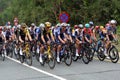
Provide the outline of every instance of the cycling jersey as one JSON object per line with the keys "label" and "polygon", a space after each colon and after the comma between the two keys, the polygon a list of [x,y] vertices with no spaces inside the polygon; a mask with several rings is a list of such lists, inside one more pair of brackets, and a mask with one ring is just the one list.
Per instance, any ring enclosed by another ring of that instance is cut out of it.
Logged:
{"label": "cycling jersey", "polygon": [[7,41],[8,39],[9,41],[10,35],[11,37],[11,32],[7,30],[5,36]]}
{"label": "cycling jersey", "polygon": [[[43,29],[45,30],[41,30],[41,37],[43,35],[44,38],[46,42],[50,40],[49,39],[50,38],[51,40],[51,33],[53,33],[49,30]],[[43,41],[40,42],[43,43]],[[48,37],[46,36],[49,36],[49,38]]]}
{"label": "cycling jersey", "polygon": [[80,32],[79,29],[76,29],[75,32],[75,37],[79,39],[80,40],[84,39],[83,38],[83,28]]}
{"label": "cycling jersey", "polygon": [[35,39],[35,30],[30,29],[29,31],[32,39]]}
{"label": "cycling jersey", "polygon": [[59,35],[61,39],[64,39],[65,38],[66,30],[62,30],[62,28],[60,27],[57,33],[58,36],[57,37],[59,43],[60,41],[58,38]]}
{"label": "cycling jersey", "polygon": [[21,38],[24,42],[25,40],[26,33],[24,33],[20,28],[20,33],[19,33],[21,37]]}
{"label": "cycling jersey", "polygon": [[[91,36],[92,32],[90,28],[86,29],[85,27],[83,30],[83,34],[84,38],[87,37],[90,41],[90,39],[92,35]],[[86,40],[85,41],[86,43]]]}

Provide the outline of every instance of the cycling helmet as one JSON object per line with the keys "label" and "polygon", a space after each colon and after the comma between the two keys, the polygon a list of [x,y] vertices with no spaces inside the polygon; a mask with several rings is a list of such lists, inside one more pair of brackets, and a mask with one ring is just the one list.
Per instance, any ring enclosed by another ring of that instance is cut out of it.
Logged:
{"label": "cycling helmet", "polygon": [[95,26],[95,29],[99,29],[100,27],[99,26]]}
{"label": "cycling helmet", "polygon": [[36,25],[33,23],[30,25],[34,27]]}
{"label": "cycling helmet", "polygon": [[61,23],[62,28],[63,27],[66,27],[68,25],[65,23]]}
{"label": "cycling helmet", "polygon": [[51,27],[51,23],[49,22],[45,22],[45,27]]}
{"label": "cycling helmet", "polygon": [[85,26],[85,28],[90,28],[90,24],[86,23]]}
{"label": "cycling helmet", "polygon": [[56,27],[60,27],[61,25],[59,22],[56,26]]}
{"label": "cycling helmet", "polygon": [[107,27],[111,25],[109,24],[108,22],[105,26]]}
{"label": "cycling helmet", "polygon": [[68,27],[70,27],[70,24],[67,24]]}
{"label": "cycling helmet", "polygon": [[113,24],[117,24],[117,21],[115,20],[111,20],[110,23]]}
{"label": "cycling helmet", "polygon": [[89,23],[90,25],[94,25],[93,21],[90,21]]}
{"label": "cycling helmet", "polygon": [[21,23],[21,27],[23,28],[27,28],[27,25],[25,23]]}
{"label": "cycling helmet", "polygon": [[21,27],[20,23],[18,26],[17,24],[17,28],[20,28]]}
{"label": "cycling helmet", "polygon": [[2,31],[2,26],[0,26],[0,31]]}
{"label": "cycling helmet", "polygon": [[105,26],[100,26],[100,29],[103,29],[104,27]]}
{"label": "cycling helmet", "polygon": [[83,28],[83,24],[79,24],[78,26],[79,28]]}
{"label": "cycling helmet", "polygon": [[39,27],[44,28],[45,28],[45,26],[42,22],[39,26]]}
{"label": "cycling helmet", "polygon": [[74,28],[78,28],[78,25],[74,25]]}

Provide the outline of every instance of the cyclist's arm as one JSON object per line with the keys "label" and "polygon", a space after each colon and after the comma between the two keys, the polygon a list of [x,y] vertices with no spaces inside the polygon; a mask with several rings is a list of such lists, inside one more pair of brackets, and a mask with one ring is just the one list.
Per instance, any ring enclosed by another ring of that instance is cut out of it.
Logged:
{"label": "cyclist's arm", "polygon": [[55,40],[52,32],[51,31],[51,35],[52,41],[56,42],[55,41]]}
{"label": "cyclist's arm", "polygon": [[26,34],[29,40],[32,41],[32,39],[30,33],[29,34],[28,30]]}
{"label": "cyclist's arm", "polygon": [[19,40],[20,42],[24,42],[21,37],[22,36],[19,36]]}
{"label": "cyclist's arm", "polygon": [[63,43],[65,43],[64,40],[61,39],[60,35],[58,35],[58,39]]}

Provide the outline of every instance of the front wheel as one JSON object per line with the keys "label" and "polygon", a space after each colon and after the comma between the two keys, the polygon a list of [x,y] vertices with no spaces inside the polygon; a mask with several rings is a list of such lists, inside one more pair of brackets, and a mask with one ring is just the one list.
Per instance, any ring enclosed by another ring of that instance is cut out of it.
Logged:
{"label": "front wheel", "polygon": [[1,58],[3,62],[5,59],[5,55],[3,49],[1,52]]}
{"label": "front wheel", "polygon": [[103,60],[107,57],[104,55],[104,47],[99,47],[97,54],[97,56],[100,61],[105,61]]}
{"label": "front wheel", "polygon": [[53,55],[51,58],[48,58],[49,60],[48,64],[50,68],[50,69],[54,69],[55,65],[55,59]]}
{"label": "front wheel", "polygon": [[109,56],[111,60],[113,63],[117,63],[119,59],[119,54],[117,48],[114,46],[112,46],[109,51]]}
{"label": "front wheel", "polygon": [[83,51],[82,56],[82,61],[86,64],[90,63],[89,62],[89,57],[90,57],[88,53],[86,52],[88,51]]}
{"label": "front wheel", "polygon": [[20,55],[20,62],[23,63],[24,61],[24,56],[22,55]]}
{"label": "front wheel", "polygon": [[66,65],[69,66],[72,64],[72,56],[70,50],[69,50],[65,52],[64,56],[64,60]]}
{"label": "front wheel", "polygon": [[30,67],[32,64],[32,54],[30,53],[26,55],[26,62]]}

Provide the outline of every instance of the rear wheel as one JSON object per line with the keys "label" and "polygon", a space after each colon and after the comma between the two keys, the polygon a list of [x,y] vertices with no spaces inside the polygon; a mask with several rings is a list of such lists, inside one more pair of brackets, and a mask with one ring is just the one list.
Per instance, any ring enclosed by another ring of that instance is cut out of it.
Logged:
{"label": "rear wheel", "polygon": [[117,63],[119,59],[119,54],[117,48],[114,46],[112,46],[109,51],[109,56],[111,60],[113,63]]}
{"label": "rear wheel", "polygon": [[1,56],[3,62],[5,59],[5,55],[3,50],[1,52]]}
{"label": "rear wheel", "polygon": [[30,67],[32,64],[32,54],[29,52],[26,56],[26,62]]}
{"label": "rear wheel", "polygon": [[87,51],[83,51],[82,56],[83,54],[82,59],[82,61],[86,64],[90,63],[89,62],[89,53],[88,55]]}
{"label": "rear wheel", "polygon": [[48,64],[50,68],[50,69],[54,69],[55,65],[55,59],[53,55],[51,58],[48,58],[49,60]]}
{"label": "rear wheel", "polygon": [[97,54],[97,56],[100,61],[105,61],[103,60],[107,57],[104,55],[104,47],[99,47]]}
{"label": "rear wheel", "polygon": [[20,62],[23,63],[24,61],[24,55],[20,55]]}
{"label": "rear wheel", "polygon": [[64,56],[64,60],[66,65],[69,66],[72,64],[72,56],[70,50],[66,50]]}

